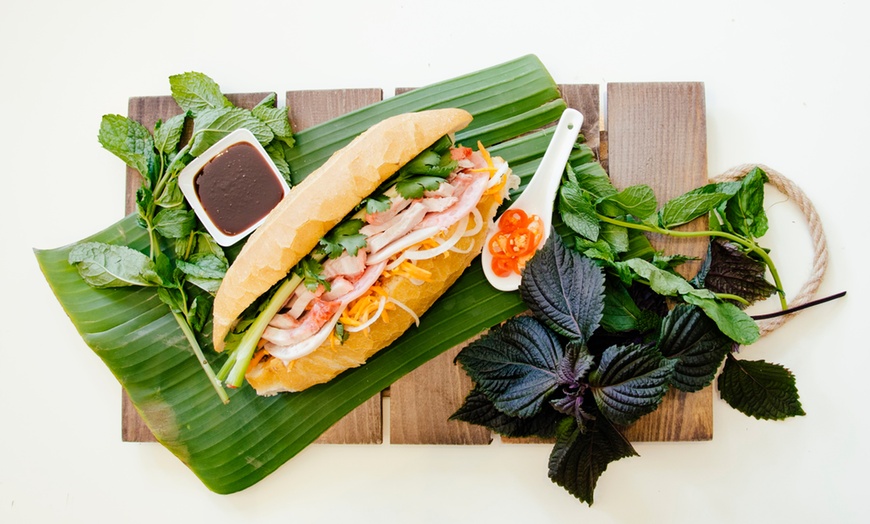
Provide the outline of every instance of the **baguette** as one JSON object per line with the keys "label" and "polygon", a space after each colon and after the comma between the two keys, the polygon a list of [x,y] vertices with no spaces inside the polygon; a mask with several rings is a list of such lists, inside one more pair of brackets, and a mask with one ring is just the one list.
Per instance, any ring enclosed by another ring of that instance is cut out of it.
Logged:
{"label": "baguette", "polygon": [[[352,333],[341,345],[328,341],[308,355],[285,364],[282,360],[274,358],[259,362],[248,371],[246,378],[259,395],[270,396],[277,393],[301,391],[311,386],[327,382],[345,370],[360,366],[376,353],[389,345],[400,336],[415,322],[415,318],[401,308],[389,313],[389,321],[378,320],[365,332]],[[392,279],[386,289],[389,295],[404,303],[419,317],[452,285],[482,250],[488,227],[483,227],[478,233],[463,240],[464,244],[456,245],[464,250],[470,246],[467,253],[448,252],[433,259],[418,261],[417,266],[432,273],[430,281],[423,285],[418,285],[405,278]],[[486,224],[491,223],[506,191],[485,196],[476,207]]]}
{"label": "baguette", "polygon": [[258,298],[284,277],[300,260],[314,249],[320,239],[384,181],[423,150],[443,136],[467,127],[472,115],[461,109],[440,109],[391,117],[375,125],[337,152],[324,164],[291,190],[250,238],[226,273],[214,300],[213,341],[216,351],[223,351],[225,338],[241,313]]}

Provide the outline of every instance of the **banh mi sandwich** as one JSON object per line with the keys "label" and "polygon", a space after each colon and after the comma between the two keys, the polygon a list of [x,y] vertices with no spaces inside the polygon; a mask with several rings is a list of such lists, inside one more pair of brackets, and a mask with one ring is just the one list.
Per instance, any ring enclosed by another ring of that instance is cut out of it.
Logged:
{"label": "banh mi sandwich", "polygon": [[359,366],[402,334],[443,294],[481,250],[487,230],[504,198],[519,182],[503,159],[491,157],[479,143],[479,151],[453,144],[453,133],[467,126],[472,116],[461,109],[440,109],[390,117],[365,131],[292,190],[250,238],[228,270],[214,300],[214,348],[232,352],[217,377],[236,387],[246,378],[260,396],[297,391],[331,380],[344,370]]}

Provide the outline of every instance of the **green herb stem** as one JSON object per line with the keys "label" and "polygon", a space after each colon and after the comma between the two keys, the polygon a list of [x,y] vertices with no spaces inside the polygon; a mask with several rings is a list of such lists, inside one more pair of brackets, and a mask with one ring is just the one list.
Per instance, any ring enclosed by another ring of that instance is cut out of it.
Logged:
{"label": "green herb stem", "polygon": [[228,395],[215,375],[215,374],[205,357],[192,329],[186,319],[176,311],[172,310],[172,314],[191,346],[198,361],[208,377],[209,381],[212,385],[217,393],[223,404],[227,404],[230,401]]}
{"label": "green herb stem", "polygon": [[723,300],[730,300],[738,302],[746,306],[752,305],[749,301],[739,295],[723,293],[716,293],[715,295],[718,299]]}
{"label": "green herb stem", "polygon": [[262,335],[272,318],[279,312],[290,296],[302,281],[302,277],[294,273],[281,284],[271,298],[267,305],[243,335],[242,339],[230,358],[233,362],[229,372],[224,371],[230,363],[225,364],[220,374],[226,374],[226,384],[231,387],[239,387],[242,383],[245,374]]}
{"label": "green herb stem", "polygon": [[743,237],[728,232],[707,230],[701,231],[680,231],[643,224],[628,222],[596,213],[597,218],[604,222],[628,228],[659,234],[682,238],[703,237],[718,237],[730,240],[750,250],[761,258],[769,269],[779,296],[781,307],[786,310],[787,304],[782,283],[775,265],[766,251],[753,242]]}

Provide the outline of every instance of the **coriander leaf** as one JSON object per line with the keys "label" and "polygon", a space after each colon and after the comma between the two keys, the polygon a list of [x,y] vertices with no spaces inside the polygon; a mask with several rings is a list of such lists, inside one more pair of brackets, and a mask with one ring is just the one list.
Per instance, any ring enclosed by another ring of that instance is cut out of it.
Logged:
{"label": "coriander leaf", "polygon": [[319,250],[323,252],[330,258],[337,258],[346,250],[350,256],[356,256],[359,249],[364,249],[366,246],[366,235],[358,233],[365,223],[362,219],[350,219],[338,225],[319,241]]}
{"label": "coriander leaf", "polygon": [[374,195],[369,197],[364,201],[366,213],[372,214],[388,210],[391,206],[391,202],[389,197],[385,195]]}
{"label": "coriander leaf", "polygon": [[171,93],[176,102],[185,112],[191,112],[192,116],[198,117],[202,111],[232,106],[232,104],[221,92],[219,85],[206,75],[198,72],[187,72],[169,77]]}
{"label": "coriander leaf", "polygon": [[753,258],[738,248],[736,244],[720,239],[714,239],[710,244],[707,261],[701,275],[701,280],[706,288],[716,293],[734,294],[743,298],[751,303],[768,297],[776,293],[776,287],[765,279],[766,267],[764,263]]}
{"label": "coriander leaf", "polygon": [[734,304],[722,301],[702,294],[705,290],[697,290],[693,293],[683,295],[683,299],[688,303],[698,306],[712,319],[724,334],[736,342],[743,345],[752,344],[760,338],[760,334],[758,326],[752,318]]}
{"label": "coriander leaf", "polygon": [[396,190],[401,196],[407,199],[415,199],[424,197],[424,191],[434,191],[438,189],[445,178],[438,176],[422,176],[414,176],[400,180],[396,184]]}
{"label": "coriander leaf", "polygon": [[600,228],[595,207],[578,184],[567,182],[562,185],[559,191],[559,201],[558,210],[563,221],[571,230],[592,241],[598,240]]}
{"label": "coriander leaf", "polygon": [[68,262],[76,267],[83,279],[91,286],[97,288],[110,288],[132,286],[160,286],[162,282],[156,271],[155,265],[149,257],[129,247],[95,242],[85,242],[74,246],[68,256]]}
{"label": "coriander leaf", "polygon": [[163,122],[159,123],[155,128],[154,140],[156,149],[163,153],[168,153],[175,152],[179,144],[187,115],[185,112],[174,116]]}
{"label": "coriander leaf", "polygon": [[612,346],[604,351],[597,369],[590,373],[589,380],[596,403],[602,414],[614,423],[624,425],[631,424],[644,415],[652,412],[657,408],[666,392],[677,361],[663,357],[654,347],[636,344],[625,346]]}
{"label": "coriander leaf", "polygon": [[295,142],[293,137],[293,133],[286,108],[280,108],[276,107],[276,96],[273,92],[265,98],[252,109],[252,114],[268,126],[276,137],[288,146],[292,147]]}
{"label": "coriander leaf", "polygon": [[458,354],[456,359],[476,384],[479,391],[486,395],[498,410],[512,417],[528,418],[541,412],[548,398],[558,387],[557,367],[564,354],[560,341],[553,332],[533,317],[522,316],[509,319],[503,325],[471,343]]}
{"label": "coriander leaf", "polygon": [[274,135],[270,128],[253,115],[250,110],[234,107],[222,107],[217,109],[205,109],[199,112],[194,120],[194,127],[189,153],[194,156],[198,156],[219,140],[236,129],[245,128],[251,131],[258,141],[262,144],[267,144],[273,139]]}
{"label": "coriander leaf", "polygon": [[195,213],[191,210],[174,208],[170,209],[161,209],[155,216],[153,222],[154,227],[164,238],[174,239],[187,237],[196,225]]}
{"label": "coriander leaf", "polygon": [[659,212],[659,226],[669,228],[684,224],[709,213],[722,203],[732,197],[737,189],[736,183],[724,183],[720,184],[710,184],[694,189],[667,202]]}
{"label": "coriander leaf", "polygon": [[115,155],[140,173],[149,187],[154,185],[156,181],[158,159],[154,147],[154,141],[150,132],[141,124],[124,116],[110,114],[102,117],[98,138],[100,144],[107,150]]}
{"label": "coriander leaf", "polygon": [[527,264],[519,289],[521,297],[535,315],[555,331],[570,338],[583,341],[588,340],[599,324],[603,313],[604,272],[593,261],[566,247],[558,235],[551,235],[545,244]]}
{"label": "coriander leaf", "polygon": [[677,362],[671,382],[677,389],[689,392],[698,391],[711,383],[724,359],[734,345],[733,341],[722,333],[711,319],[704,314],[698,307],[680,304],[671,310],[662,322],[659,340],[657,347],[660,353],[667,358],[677,358]]}
{"label": "coriander leaf", "polygon": [[591,505],[597,481],[610,463],[624,458],[638,455],[624,435],[606,419],[596,419],[590,429],[583,430],[572,419],[566,419],[559,425],[556,442],[549,458],[549,478],[581,501]]}
{"label": "coriander leaf", "polygon": [[730,405],[742,413],[759,419],[780,420],[793,416],[806,415],[800,403],[794,376],[789,370],[780,365],[759,361],[739,360],[730,355],[718,380],[718,388],[723,399]]}
{"label": "coriander leaf", "polygon": [[613,217],[629,215],[641,220],[645,219],[656,212],[657,206],[657,201],[654,193],[651,187],[647,185],[637,185],[628,187],[617,193],[606,197],[598,203],[598,208],[603,214]]}
{"label": "coriander leaf", "polygon": [[311,291],[315,291],[319,285],[323,285],[326,291],[329,291],[330,287],[329,283],[323,278],[323,268],[321,264],[309,256],[301,260],[294,269],[294,273],[302,277],[304,285]]}
{"label": "coriander leaf", "polygon": [[751,238],[759,238],[767,232],[768,226],[768,220],[763,206],[764,200],[764,185],[769,180],[765,172],[756,167],[741,180],[739,189],[734,196],[725,203],[724,210],[725,218],[732,229],[742,235]]}
{"label": "coriander leaf", "polygon": [[564,416],[545,405],[538,414],[525,418],[513,417],[500,412],[486,396],[477,389],[473,389],[466,398],[463,404],[454,414],[450,416],[450,420],[458,420],[485,427],[501,435],[509,437],[526,437],[535,436],[543,438],[552,438],[555,434],[556,424]]}

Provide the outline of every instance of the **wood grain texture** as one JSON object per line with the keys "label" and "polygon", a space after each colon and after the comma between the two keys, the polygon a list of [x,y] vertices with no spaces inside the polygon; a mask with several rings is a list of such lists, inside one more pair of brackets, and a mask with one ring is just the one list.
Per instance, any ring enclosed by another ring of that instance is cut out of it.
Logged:
{"label": "wood grain texture", "polygon": [[[485,428],[458,421],[450,421],[449,418],[461,405],[472,386],[470,378],[452,361],[464,344],[453,348],[426,363],[393,384],[390,389],[390,443],[396,444],[489,444],[492,439],[491,432]],[[396,88],[396,94],[401,94],[414,88]]]}
{"label": "wood grain texture", "polygon": [[[383,92],[379,89],[342,89],[340,90],[318,90],[290,91],[286,93],[286,103],[294,133],[381,100]],[[323,444],[381,444],[383,439],[382,397],[378,394],[361,404],[319,437],[315,442]]]}
{"label": "wood grain texture", "polygon": [[[616,83],[607,86],[607,145],[609,172],[613,183],[619,188],[637,184],[649,184],[653,189],[660,204],[689,190],[707,183],[706,117],[704,88],[702,83]],[[671,390],[657,411],[643,418],[626,431],[627,438],[634,441],[708,440],[712,438],[712,386],[696,393],[688,394]],[[651,237],[654,247],[669,254],[676,253],[702,258],[706,255],[707,239],[680,239]],[[698,269],[698,263],[686,264],[681,270],[684,276],[691,277]],[[706,219],[701,219],[684,227],[689,230],[706,229]]]}
{"label": "wood grain texture", "polygon": [[[153,133],[155,124],[159,120],[164,121],[171,117],[181,113],[181,109],[171,96],[145,96],[143,97],[131,97],[128,101],[128,117],[142,124]],[[154,442],[155,438],[139,415],[126,393],[122,389],[122,401],[121,434],[123,442]],[[136,208],[136,192],[141,185],[141,176],[134,168],[126,167],[125,215],[134,212]],[[226,97],[237,106],[251,108],[270,93],[246,93],[244,94],[230,94]],[[189,136],[190,130],[188,126],[181,140],[186,141]]]}

